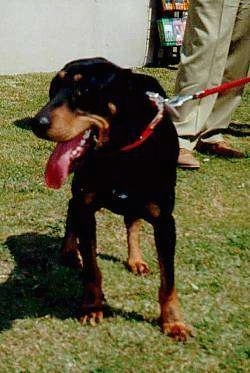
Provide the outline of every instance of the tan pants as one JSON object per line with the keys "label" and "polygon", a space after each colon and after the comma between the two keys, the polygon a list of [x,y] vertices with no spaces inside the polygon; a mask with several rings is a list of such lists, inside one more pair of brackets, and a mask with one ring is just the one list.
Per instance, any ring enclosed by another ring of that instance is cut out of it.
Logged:
{"label": "tan pants", "polygon": [[[222,83],[247,76],[249,71],[250,51],[250,0],[191,0],[187,23],[181,55],[181,62],[177,76],[175,94],[192,94],[204,89],[213,87]],[[230,122],[232,113],[240,103],[243,87],[228,91],[222,95],[215,94],[202,99],[186,102],[179,110],[180,118],[174,122],[179,136],[180,146],[192,150],[201,138],[202,134],[214,129],[227,128]],[[215,135],[203,141],[214,142],[222,140],[222,135]]]}

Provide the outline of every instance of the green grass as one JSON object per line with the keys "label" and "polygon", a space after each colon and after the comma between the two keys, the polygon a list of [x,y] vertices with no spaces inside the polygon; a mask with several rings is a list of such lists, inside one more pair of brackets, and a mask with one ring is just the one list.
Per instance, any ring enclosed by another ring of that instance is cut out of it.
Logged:
{"label": "green grass", "polygon": [[[46,100],[51,74],[30,74],[19,76],[0,76],[0,114],[1,118],[0,177],[0,372],[101,372],[106,373],[129,372],[249,372],[248,357],[249,296],[248,285],[249,235],[248,202],[249,168],[248,159],[228,160],[198,155],[202,165],[199,172],[178,171],[177,197],[175,212],[177,227],[176,281],[185,319],[195,329],[195,337],[188,340],[186,344],[176,343],[160,333],[156,320],[158,314],[157,291],[159,283],[159,274],[151,228],[145,223],[142,234],[142,243],[144,258],[150,265],[152,274],[142,278],[129,274],[123,265],[127,255],[125,230],[121,218],[105,210],[98,212],[98,245],[103,250],[98,259],[104,277],[104,289],[108,305],[108,316],[101,325],[94,327],[79,325],[75,318],[81,295],[79,273],[61,267],[58,263],[58,255],[63,234],[65,214],[70,193],[70,180],[59,192],[45,189],[43,178],[43,169],[53,144],[37,139],[27,128],[25,118],[33,115]],[[241,105],[232,118],[239,130],[248,128],[238,123],[249,123],[250,88],[246,89]],[[176,72],[164,69],[143,69],[158,78],[168,92],[172,94]],[[248,137],[229,137],[229,140],[240,149],[249,151]]]}

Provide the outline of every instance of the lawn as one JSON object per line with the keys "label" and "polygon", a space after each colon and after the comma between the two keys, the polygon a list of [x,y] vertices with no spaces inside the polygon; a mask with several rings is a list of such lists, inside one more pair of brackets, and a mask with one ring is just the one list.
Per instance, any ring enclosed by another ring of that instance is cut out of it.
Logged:
{"label": "lawn", "polygon": [[[59,266],[58,256],[63,235],[67,202],[70,196],[70,181],[59,191],[48,190],[44,185],[43,176],[44,165],[54,144],[37,139],[29,130],[27,118],[31,116],[46,102],[49,83],[53,74],[29,74],[24,75],[0,77],[0,115],[1,119],[0,174],[0,336],[0,372],[90,372],[94,373],[145,372],[155,373],[162,372],[249,372],[248,358],[249,354],[249,292],[248,288],[249,232],[249,210],[248,206],[249,166],[248,159],[228,160],[196,154],[202,165],[199,171],[178,171],[177,193],[175,213],[177,229],[176,280],[185,320],[193,327],[195,335],[184,344],[175,342],[160,333],[157,323],[158,310],[157,291],[159,284],[159,273],[151,228],[146,223],[143,227],[142,242],[144,258],[150,265],[151,273],[144,277],[135,276],[127,271],[124,265],[126,258],[126,237],[122,218],[102,209],[97,215],[98,227],[98,246],[101,250],[98,260],[103,273],[104,289],[107,301],[107,316],[103,323],[95,327],[80,325],[76,319],[81,293],[79,273]],[[236,136],[227,136],[230,141],[241,150],[249,151],[249,140],[247,136],[250,120],[250,88],[248,85],[240,106],[234,115],[232,129]],[[172,95],[176,71],[159,68],[142,70],[158,78],[167,91]]]}

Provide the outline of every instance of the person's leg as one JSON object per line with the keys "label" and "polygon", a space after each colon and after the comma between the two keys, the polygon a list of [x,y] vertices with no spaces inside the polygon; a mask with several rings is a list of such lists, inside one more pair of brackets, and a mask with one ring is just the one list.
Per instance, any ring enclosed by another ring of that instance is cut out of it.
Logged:
{"label": "person's leg", "polygon": [[[250,5],[249,0],[241,0],[235,22],[227,61],[223,77],[223,83],[232,81],[241,78],[246,77],[249,71],[250,55],[250,21]],[[231,90],[218,96],[213,109],[206,123],[206,130],[203,135],[214,129],[227,128],[230,123],[232,114],[240,103],[242,93],[244,88],[243,86]],[[210,137],[206,137],[198,147],[205,150],[211,148],[212,153],[218,147],[218,154],[235,156],[243,154],[229,147],[228,147],[224,141],[222,135],[215,135]],[[222,141],[222,147],[218,143]],[[217,144],[211,146],[206,143],[213,144]],[[223,150],[223,142],[225,146]]]}
{"label": "person's leg", "polygon": [[[221,83],[225,67],[235,20],[239,3],[239,0],[232,1],[224,0],[213,1],[193,0],[190,5],[188,18],[181,55],[181,62],[176,81],[175,93],[180,95],[189,94],[193,94],[201,90],[217,85]],[[216,100],[216,94],[200,100],[190,101],[186,103],[178,110],[180,118],[174,122],[180,139],[180,147],[192,150],[195,146],[199,136],[206,128],[205,126],[208,118],[212,111]]]}

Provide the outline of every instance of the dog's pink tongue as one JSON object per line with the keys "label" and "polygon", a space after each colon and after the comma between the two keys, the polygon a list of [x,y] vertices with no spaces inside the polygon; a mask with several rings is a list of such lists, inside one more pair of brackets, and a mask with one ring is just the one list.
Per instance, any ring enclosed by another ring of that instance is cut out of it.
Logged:
{"label": "dog's pink tongue", "polygon": [[70,171],[71,158],[71,154],[72,150],[76,148],[80,141],[81,141],[82,135],[79,135],[72,140],[65,142],[61,142],[57,144],[48,161],[46,166],[45,175],[45,181],[47,186],[51,188],[58,189],[60,188],[66,179]]}

